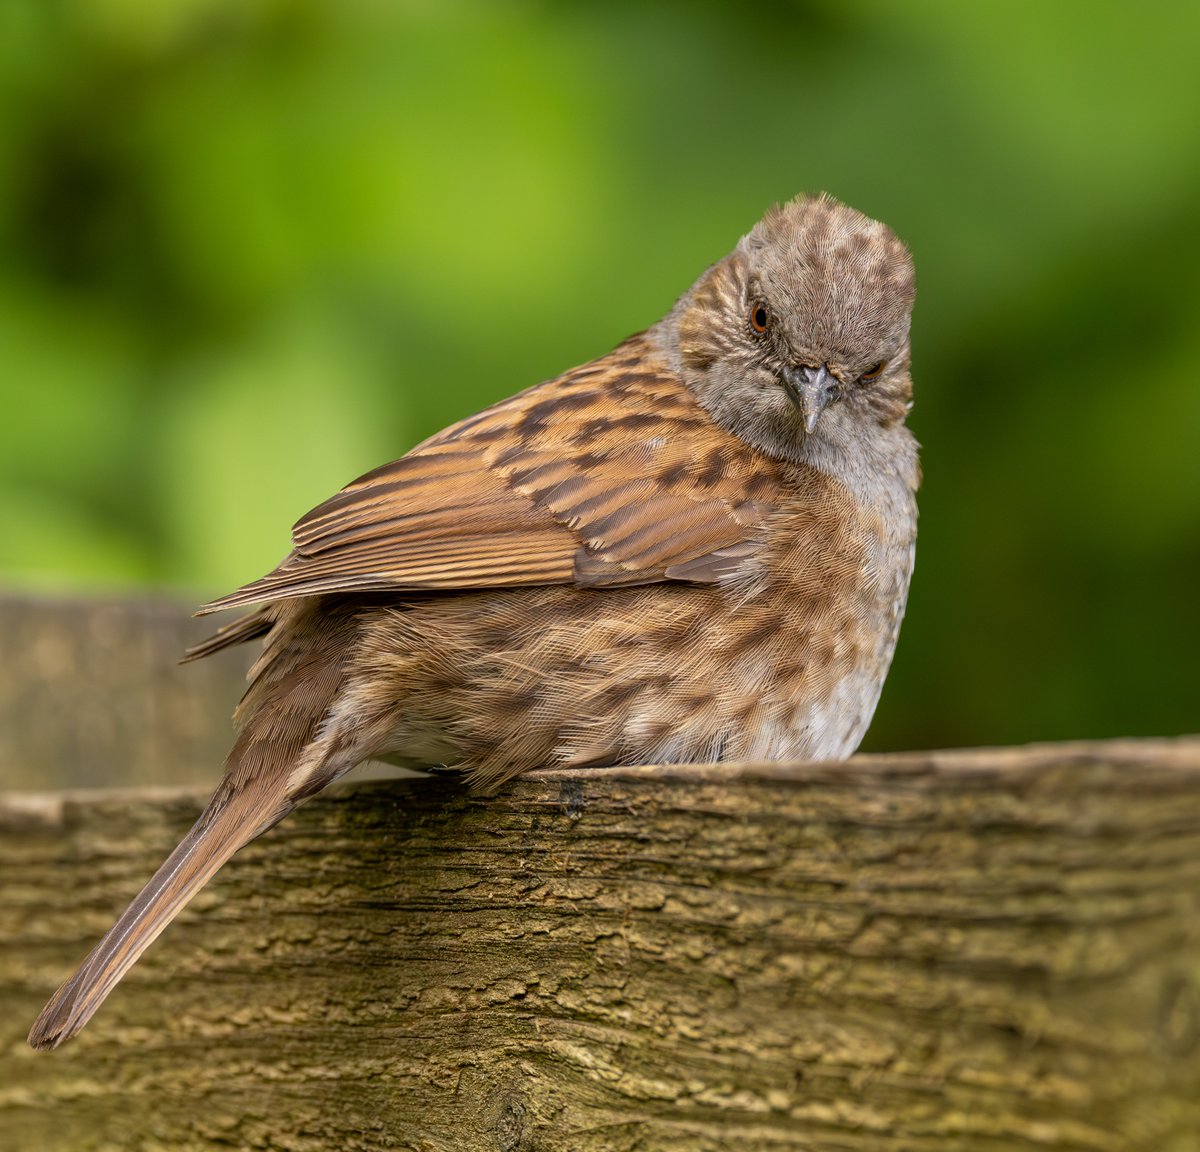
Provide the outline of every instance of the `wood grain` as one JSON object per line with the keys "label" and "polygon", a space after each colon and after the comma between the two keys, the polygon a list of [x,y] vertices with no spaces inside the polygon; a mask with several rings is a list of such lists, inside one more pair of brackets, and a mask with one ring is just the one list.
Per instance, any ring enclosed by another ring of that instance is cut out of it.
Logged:
{"label": "wood grain", "polygon": [[1192,1152],[1200,1143],[1200,739],[861,758],[844,765],[603,770],[530,776],[486,800],[439,780],[354,783],[314,802],[239,856],[152,949],[78,1041],[49,1055],[27,1050],[22,1036],[43,1001],[199,813],[201,793],[10,795],[0,800],[0,1147],[17,1149],[182,1148],[501,1150],[1017,1150]]}

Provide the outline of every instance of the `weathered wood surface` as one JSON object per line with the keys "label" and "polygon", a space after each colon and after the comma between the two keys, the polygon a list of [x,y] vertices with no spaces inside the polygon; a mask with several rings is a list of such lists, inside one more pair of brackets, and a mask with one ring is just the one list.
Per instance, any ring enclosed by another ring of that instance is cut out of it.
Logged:
{"label": "weathered wood surface", "polygon": [[0,1146],[13,1149],[184,1148],[515,1150],[1025,1150],[1192,1152],[1200,1146],[1200,739],[860,759],[838,766],[616,770],[534,776],[487,800],[437,780],[358,784],[316,801],[239,856],[146,956],[75,1043],[38,1055],[22,1039],[38,1008],[199,812],[202,795],[7,796],[0,805]]}
{"label": "weathered wood surface", "polygon": [[189,609],[178,601],[125,598],[61,599],[0,594],[0,708],[0,788],[57,789],[71,787],[201,784],[215,780],[233,735],[229,716],[241,693],[252,646],[227,652],[182,668],[178,662],[187,647],[213,632],[213,621],[191,619]]}

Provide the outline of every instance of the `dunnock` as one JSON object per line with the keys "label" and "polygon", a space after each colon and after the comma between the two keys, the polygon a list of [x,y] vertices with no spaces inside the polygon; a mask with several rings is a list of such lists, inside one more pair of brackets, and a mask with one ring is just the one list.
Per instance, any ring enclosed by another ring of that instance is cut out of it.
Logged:
{"label": "dunnock", "polygon": [[914,272],[907,250],[886,227],[826,197],[798,199],[774,210],[687,291],[663,320],[601,358],[463,420],[345,488],[295,525],[293,550],[274,572],[201,610],[259,606],[188,654],[194,657],[261,636],[265,642],[236,715],[237,735],[218,788],[194,827],[41,1014],[28,1037],[35,1048],[52,1048],[81,1029],[131,964],[234,852],[365,758],[457,768],[486,790],[535,767],[848,757],[857,747],[873,714],[897,639],[914,557],[918,447],[904,424],[911,397],[909,334]]}

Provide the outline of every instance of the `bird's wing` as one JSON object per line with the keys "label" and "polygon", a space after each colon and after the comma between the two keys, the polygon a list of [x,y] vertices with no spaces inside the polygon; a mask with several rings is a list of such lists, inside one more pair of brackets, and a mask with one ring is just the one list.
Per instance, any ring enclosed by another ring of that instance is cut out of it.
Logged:
{"label": "bird's wing", "polygon": [[781,466],[715,425],[679,379],[652,353],[644,337],[634,337],[605,357],[469,417],[426,441],[402,458],[361,477],[299,521],[293,531],[293,551],[273,572],[200,610],[206,612],[285,598],[333,592],[469,589],[569,583],[598,588],[665,581],[713,582],[758,547],[758,531],[779,489]]}

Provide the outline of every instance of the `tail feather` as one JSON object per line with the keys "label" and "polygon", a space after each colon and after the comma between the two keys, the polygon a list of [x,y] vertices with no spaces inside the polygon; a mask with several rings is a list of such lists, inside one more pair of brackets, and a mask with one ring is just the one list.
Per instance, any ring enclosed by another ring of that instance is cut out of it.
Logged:
{"label": "tail feather", "polygon": [[46,1005],[29,1032],[28,1041],[35,1049],[53,1049],[82,1029],[130,967],[226,861],[251,840],[282,818],[295,805],[287,803],[264,822],[261,808],[225,803],[220,793],[104,937]]}
{"label": "tail feather", "polygon": [[200,818],[75,973],[48,1002],[29,1033],[29,1043],[36,1049],[54,1048],[81,1030],[129,968],[226,861],[244,846],[369,753],[335,725],[322,727],[342,686],[344,667],[357,632],[357,607],[347,602],[325,603],[309,600],[251,615],[220,632],[192,654],[202,655],[270,629],[262,656],[250,673],[250,685],[235,716],[240,731],[226,761],[224,778]]}

